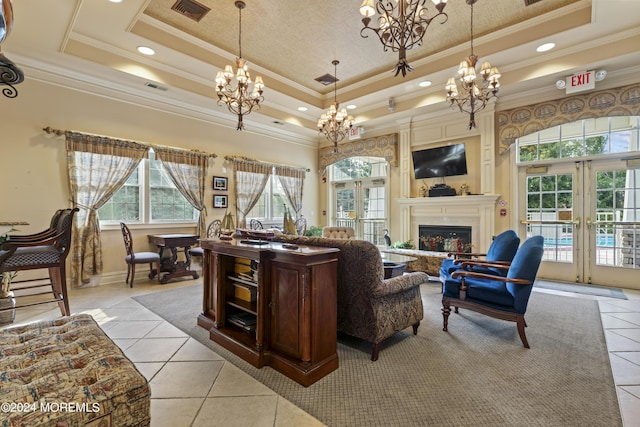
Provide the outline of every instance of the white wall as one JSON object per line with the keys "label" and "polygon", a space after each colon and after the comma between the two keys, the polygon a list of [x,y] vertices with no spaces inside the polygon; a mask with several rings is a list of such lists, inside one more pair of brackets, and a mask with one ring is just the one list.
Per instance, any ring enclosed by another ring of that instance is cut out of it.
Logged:
{"label": "white wall", "polygon": [[[312,143],[286,141],[258,134],[245,122],[245,132],[236,131],[234,127],[223,127],[204,120],[139,105],[39,81],[26,76],[24,82],[17,87],[19,94],[17,98],[11,99],[0,96],[0,169],[3,173],[0,188],[0,221],[28,221],[30,226],[20,226],[20,235],[47,229],[52,214],[57,209],[70,206],[67,179],[64,137],[52,137],[41,130],[45,127],[95,134],[136,141],[198,150],[217,154],[209,169],[209,176],[227,176],[231,179],[229,195],[233,194],[232,168],[223,161],[226,155],[245,156],[263,161],[309,168],[305,182],[303,213],[310,225],[320,224],[318,217],[318,196],[317,151]],[[126,271],[124,246],[119,228],[103,230],[104,277],[121,277]],[[194,232],[196,228],[132,227],[136,250],[150,250],[145,235],[156,232]],[[222,217],[223,211],[212,207],[212,191],[210,185],[206,194],[208,210],[207,221]]]}

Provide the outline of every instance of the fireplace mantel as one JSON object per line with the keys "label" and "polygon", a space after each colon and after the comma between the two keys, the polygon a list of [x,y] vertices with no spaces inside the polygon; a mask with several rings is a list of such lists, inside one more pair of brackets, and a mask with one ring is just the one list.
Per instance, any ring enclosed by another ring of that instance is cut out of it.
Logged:
{"label": "fireplace mantel", "polygon": [[500,196],[496,194],[479,195],[437,197],[397,198],[401,211],[401,221],[402,233],[414,242],[418,242],[419,234],[419,225],[456,225],[472,227],[472,242],[475,252],[485,252],[491,244],[495,228],[495,216],[496,202]]}

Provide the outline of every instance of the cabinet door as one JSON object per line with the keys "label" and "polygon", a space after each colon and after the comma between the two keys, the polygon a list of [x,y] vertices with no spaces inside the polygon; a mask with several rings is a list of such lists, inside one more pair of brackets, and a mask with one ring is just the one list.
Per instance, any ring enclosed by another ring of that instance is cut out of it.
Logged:
{"label": "cabinet door", "polygon": [[290,264],[273,261],[271,271],[271,299],[270,303],[271,313],[271,345],[274,350],[298,359],[303,359],[308,350],[304,348],[305,339],[304,334],[304,302],[306,290],[306,277],[305,272],[306,268]]}

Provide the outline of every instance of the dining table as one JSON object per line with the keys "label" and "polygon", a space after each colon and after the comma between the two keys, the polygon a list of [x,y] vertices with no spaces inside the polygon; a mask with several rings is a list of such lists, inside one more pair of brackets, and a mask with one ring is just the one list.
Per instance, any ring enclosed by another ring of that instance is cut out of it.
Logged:
{"label": "dining table", "polygon": [[[160,283],[165,284],[171,279],[179,277],[190,276],[196,280],[199,276],[197,271],[191,269],[191,257],[189,249],[193,246],[198,243],[199,236],[191,234],[153,234],[148,236],[148,241],[158,247],[161,260],[160,265],[160,272],[152,271],[151,278],[158,274],[165,273],[160,280]],[[185,257],[178,256],[181,251]]]}

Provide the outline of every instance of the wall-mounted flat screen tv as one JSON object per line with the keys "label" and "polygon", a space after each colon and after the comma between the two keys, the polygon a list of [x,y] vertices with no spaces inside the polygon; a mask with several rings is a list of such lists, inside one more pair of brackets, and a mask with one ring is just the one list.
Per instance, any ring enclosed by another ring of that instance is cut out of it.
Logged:
{"label": "wall-mounted flat screen tv", "polygon": [[415,151],[412,152],[415,179],[420,179],[442,177],[460,175],[467,175],[467,169],[465,149],[465,144],[457,144]]}

